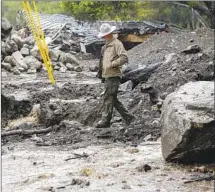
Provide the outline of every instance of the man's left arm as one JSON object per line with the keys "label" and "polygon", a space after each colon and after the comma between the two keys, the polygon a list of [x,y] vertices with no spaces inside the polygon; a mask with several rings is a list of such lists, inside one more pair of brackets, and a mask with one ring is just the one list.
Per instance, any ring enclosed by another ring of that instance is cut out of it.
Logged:
{"label": "man's left arm", "polygon": [[127,53],[122,43],[117,44],[113,45],[115,46],[115,50],[118,57],[112,61],[112,67],[117,67],[121,66],[126,63],[128,62],[128,58]]}

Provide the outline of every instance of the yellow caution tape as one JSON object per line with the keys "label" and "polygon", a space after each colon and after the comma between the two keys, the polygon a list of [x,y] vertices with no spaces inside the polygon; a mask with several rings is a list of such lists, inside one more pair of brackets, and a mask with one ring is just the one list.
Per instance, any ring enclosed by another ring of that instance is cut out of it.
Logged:
{"label": "yellow caution tape", "polygon": [[41,56],[43,60],[48,73],[48,76],[52,84],[55,85],[55,83],[56,83],[54,78],[52,64],[49,55],[49,50],[44,37],[44,33],[42,27],[40,23],[40,19],[35,2],[33,0],[34,12],[36,16],[37,17],[34,17],[33,12],[29,3],[28,0],[24,1],[25,0],[22,0],[22,6],[26,15],[28,22],[28,24],[31,30],[33,36],[39,49],[40,53]]}

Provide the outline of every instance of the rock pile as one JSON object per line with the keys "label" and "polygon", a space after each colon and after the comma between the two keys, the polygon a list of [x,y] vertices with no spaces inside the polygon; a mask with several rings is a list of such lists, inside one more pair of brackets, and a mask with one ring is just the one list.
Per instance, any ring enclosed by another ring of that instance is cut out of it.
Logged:
{"label": "rock pile", "polygon": [[[8,72],[12,73],[16,75],[20,75],[22,73],[27,73],[31,74],[40,71],[45,68],[38,48],[35,44],[34,39],[30,36],[22,35],[26,32],[22,29],[19,31],[14,30],[10,23],[5,19],[3,17],[1,26],[2,34],[2,44],[1,51],[2,55],[1,58],[2,68]],[[83,67],[80,67],[80,58],[79,54],[80,52],[80,48],[78,48],[78,44],[71,40],[69,41],[62,40],[60,35],[53,43],[57,43],[57,45],[53,45],[53,44],[49,46],[50,52],[50,57],[53,65],[53,69],[61,72],[72,71],[81,72]],[[50,43],[48,38],[46,40],[47,44]],[[58,45],[60,42],[60,46]]]}

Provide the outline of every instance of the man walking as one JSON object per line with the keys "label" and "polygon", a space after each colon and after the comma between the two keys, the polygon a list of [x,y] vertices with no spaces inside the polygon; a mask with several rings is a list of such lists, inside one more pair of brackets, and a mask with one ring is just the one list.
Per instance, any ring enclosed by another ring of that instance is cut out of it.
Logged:
{"label": "man walking", "polygon": [[102,48],[98,74],[97,76],[105,81],[105,85],[104,106],[104,110],[102,114],[102,118],[95,127],[99,128],[103,128],[110,127],[110,123],[112,116],[113,110],[113,106],[117,110],[125,121],[128,126],[135,118],[135,116],[129,113],[124,107],[117,97],[118,90],[120,83],[122,75],[121,71],[121,67],[128,61],[128,57],[125,49],[122,43],[117,39],[113,37],[113,31],[117,28],[114,26],[110,26],[107,22],[101,25],[99,34],[98,35],[99,38],[104,38],[106,41],[105,45]]}

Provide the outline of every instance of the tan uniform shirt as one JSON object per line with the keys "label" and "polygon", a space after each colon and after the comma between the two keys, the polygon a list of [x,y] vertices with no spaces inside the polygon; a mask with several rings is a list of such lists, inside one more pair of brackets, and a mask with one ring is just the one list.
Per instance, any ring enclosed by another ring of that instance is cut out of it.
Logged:
{"label": "tan uniform shirt", "polygon": [[127,53],[122,43],[122,42],[117,39],[113,39],[111,40],[106,42],[106,43],[102,48],[101,54],[103,58],[100,63],[100,67],[102,70],[102,78],[114,77],[118,76],[120,77],[122,76],[121,69],[122,65],[128,62],[128,58]]}

